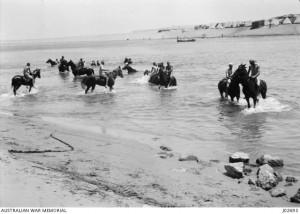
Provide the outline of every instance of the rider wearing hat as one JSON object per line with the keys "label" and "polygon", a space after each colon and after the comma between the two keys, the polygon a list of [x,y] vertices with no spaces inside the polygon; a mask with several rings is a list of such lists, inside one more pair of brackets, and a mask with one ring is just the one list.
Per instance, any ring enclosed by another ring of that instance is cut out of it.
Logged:
{"label": "rider wearing hat", "polygon": [[259,88],[260,84],[260,79],[259,81],[258,77],[260,74],[260,68],[256,62],[256,61],[252,59],[250,60],[249,61],[250,65],[248,71],[248,75],[249,75],[251,79],[253,79],[256,84],[255,85],[257,90]]}
{"label": "rider wearing hat", "polygon": [[229,85],[231,81],[231,76],[233,72],[232,70],[233,68],[233,63],[229,63],[228,65],[229,67],[226,71],[226,93],[225,97],[228,97],[228,91]]}
{"label": "rider wearing hat", "polygon": [[23,74],[25,78],[25,79],[28,83],[31,78],[32,82],[33,88],[34,86],[35,81],[34,78],[32,76],[32,74],[30,68],[30,63],[27,63],[24,69],[23,70]]}

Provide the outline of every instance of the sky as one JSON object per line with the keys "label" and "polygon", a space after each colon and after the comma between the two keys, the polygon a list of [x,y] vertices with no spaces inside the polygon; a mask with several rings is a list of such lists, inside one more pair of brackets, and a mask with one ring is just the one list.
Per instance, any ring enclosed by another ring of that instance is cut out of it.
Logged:
{"label": "sky", "polygon": [[0,40],[18,40],[52,38],[122,33],[130,32],[135,30],[152,29],[157,29],[163,27],[183,25],[195,25],[216,22],[254,20],[265,19],[280,15],[291,14],[300,14],[300,0],[0,0]]}

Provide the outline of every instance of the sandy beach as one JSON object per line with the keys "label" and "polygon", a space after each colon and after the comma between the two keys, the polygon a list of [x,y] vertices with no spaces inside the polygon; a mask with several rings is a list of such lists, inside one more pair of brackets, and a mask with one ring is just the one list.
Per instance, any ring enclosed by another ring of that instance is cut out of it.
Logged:
{"label": "sandy beach", "polygon": [[[247,184],[249,177],[255,177],[256,171],[252,172],[250,176],[246,176],[242,179],[233,179],[225,175],[224,160],[219,160],[211,154],[211,159],[199,159],[198,163],[194,161],[177,161],[181,151],[172,151],[173,157],[159,156],[163,151],[159,148],[149,146],[133,140],[129,137],[121,138],[104,133],[100,134],[47,122],[38,117],[6,114],[0,114],[0,127],[1,137],[0,158],[1,174],[0,185],[1,189],[0,206],[5,207],[35,206],[42,207],[128,207],[254,207],[294,207],[300,205],[289,202],[289,198],[295,194],[297,186],[284,187],[287,191],[287,195],[280,198],[272,198],[268,192],[256,187]],[[8,152],[9,150],[22,151],[22,153]],[[283,186],[285,182],[280,182],[278,186]],[[34,151],[37,153],[24,153],[28,151]]]}

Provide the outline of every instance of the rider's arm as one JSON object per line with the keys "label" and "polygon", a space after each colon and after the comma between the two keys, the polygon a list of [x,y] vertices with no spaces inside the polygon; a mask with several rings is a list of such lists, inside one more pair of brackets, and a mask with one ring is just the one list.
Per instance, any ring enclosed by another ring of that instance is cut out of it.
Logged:
{"label": "rider's arm", "polygon": [[254,76],[252,77],[254,78],[258,77],[260,74],[260,68],[261,67],[257,66],[257,74]]}
{"label": "rider's arm", "polygon": [[251,67],[252,66],[249,66],[248,71],[248,77],[250,75]]}

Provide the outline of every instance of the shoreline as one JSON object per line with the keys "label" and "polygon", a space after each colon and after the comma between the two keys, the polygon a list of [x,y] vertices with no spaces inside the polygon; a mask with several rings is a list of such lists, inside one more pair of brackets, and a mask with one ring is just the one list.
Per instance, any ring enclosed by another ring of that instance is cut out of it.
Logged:
{"label": "shoreline", "polygon": [[[289,198],[295,194],[297,185],[290,187],[284,187],[287,191],[287,196],[280,198],[272,198],[268,192],[261,189],[253,189],[248,183],[249,175],[242,179],[233,179],[225,175],[224,161],[199,157],[200,161],[178,161],[181,151],[173,150],[173,157],[161,158],[162,150],[157,146],[151,146],[133,139],[112,135],[108,133],[95,133],[70,127],[62,126],[34,117],[13,116],[5,113],[0,115],[1,148],[0,146],[1,188],[0,205],[6,207],[11,206],[15,207],[24,206],[98,207],[239,207],[295,207],[300,205],[289,202]],[[64,152],[24,153],[8,153],[9,149],[28,151],[64,150]],[[58,139],[71,145],[75,149],[66,151],[66,145],[49,136],[53,134]],[[251,173],[250,177],[255,177],[255,172]],[[284,182],[280,182],[278,187],[282,187]]]}

